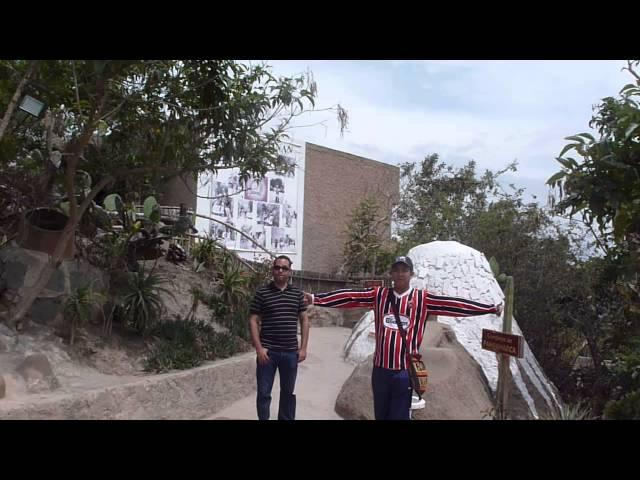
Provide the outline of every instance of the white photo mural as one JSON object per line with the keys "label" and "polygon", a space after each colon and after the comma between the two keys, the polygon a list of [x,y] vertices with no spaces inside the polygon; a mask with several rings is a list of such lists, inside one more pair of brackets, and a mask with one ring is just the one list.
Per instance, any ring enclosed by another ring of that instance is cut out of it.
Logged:
{"label": "white photo mural", "polygon": [[[301,207],[298,203],[299,185],[303,185],[303,180],[299,165],[300,147],[291,152],[282,154],[281,159],[297,166],[291,173],[285,174],[270,172],[262,179],[251,179],[244,184],[239,179],[237,169],[220,171],[216,176],[205,181],[208,200],[208,215],[236,228],[250,237],[261,246],[275,253],[290,254],[299,254],[298,235],[298,227]],[[202,234],[206,233],[222,242],[227,248],[243,252],[262,252],[252,242],[232,229],[209,219],[206,231],[200,229]]]}

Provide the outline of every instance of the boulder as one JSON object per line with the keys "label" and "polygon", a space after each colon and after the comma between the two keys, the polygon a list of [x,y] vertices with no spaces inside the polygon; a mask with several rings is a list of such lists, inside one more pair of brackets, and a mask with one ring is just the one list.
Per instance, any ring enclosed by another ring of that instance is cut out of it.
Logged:
{"label": "boulder", "polygon": [[[461,419],[476,420],[487,418],[493,406],[492,394],[488,387],[487,382],[480,367],[457,341],[449,328],[434,322],[428,322],[425,339],[421,348],[421,353],[429,374],[428,390],[424,396],[426,408],[413,411],[413,418],[420,420],[436,419],[441,420]],[[345,419],[360,420],[374,420],[371,376],[374,356],[370,355],[356,367],[345,383],[337,399],[335,409],[337,413]]]}
{"label": "boulder", "polygon": [[34,354],[26,357],[15,370],[25,379],[28,391],[31,393],[54,390],[60,386],[59,382],[52,369],[48,358],[43,354]]}

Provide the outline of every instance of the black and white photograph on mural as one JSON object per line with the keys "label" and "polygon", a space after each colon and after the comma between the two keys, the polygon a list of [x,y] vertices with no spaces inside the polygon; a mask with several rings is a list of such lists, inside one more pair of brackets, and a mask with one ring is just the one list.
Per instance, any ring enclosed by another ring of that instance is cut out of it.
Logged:
{"label": "black and white photograph on mural", "polygon": [[287,252],[295,252],[295,232],[291,229],[287,229],[276,227],[271,227],[271,240],[270,242],[272,250],[282,253]]}
{"label": "black and white photograph on mural", "polygon": [[245,235],[251,238],[253,238],[252,234],[253,224],[248,222],[244,222],[239,225],[239,229],[244,235],[239,235],[239,248],[244,249],[251,250],[255,248],[254,244],[248,239]]}
{"label": "black and white photograph on mural", "polygon": [[218,216],[224,216],[224,199],[222,198],[216,198],[218,199],[211,200],[211,206],[210,211],[211,215]]}
{"label": "black and white photograph on mural", "polygon": [[225,228],[222,224],[215,222],[210,222],[209,236],[217,240],[220,240],[224,239],[225,235]]}
{"label": "black and white photograph on mural", "polygon": [[214,197],[221,197],[229,195],[229,189],[227,184],[226,184],[222,182],[218,181],[214,183],[213,194]]}
{"label": "black and white photograph on mural", "polygon": [[291,229],[285,228],[283,230],[284,234],[283,238],[284,242],[284,250],[288,251],[295,252],[296,244],[296,229]]}
{"label": "black and white photograph on mural", "polygon": [[[236,239],[238,235],[236,231],[220,223],[214,222],[210,222],[210,226],[209,235],[223,245],[228,248],[236,248]],[[225,222],[230,225],[234,227],[232,219],[226,219]]]}
{"label": "black and white photograph on mural", "polygon": [[284,182],[282,178],[275,177],[270,179],[269,184],[269,202],[279,204],[283,202],[285,189]]}
{"label": "black and white photograph on mural", "polygon": [[[235,247],[237,232],[232,228],[225,226],[224,231],[224,237],[225,246],[229,248]],[[231,227],[235,227],[235,224],[233,218],[227,217],[224,222]]]}
{"label": "black and white photograph on mural", "polygon": [[296,228],[297,224],[297,213],[294,209],[289,203],[286,199],[283,204],[282,216],[283,220],[283,226],[289,228]]}
{"label": "black and white photograph on mural", "polygon": [[224,212],[224,216],[228,218],[232,218],[234,213],[234,199],[233,199],[229,197],[225,197],[224,200],[224,206],[223,210]]}
{"label": "black and white photograph on mural", "polygon": [[245,186],[244,199],[249,200],[267,202],[268,182],[266,177],[260,180],[255,179],[251,179],[246,182]]}
{"label": "black and white photograph on mural", "polygon": [[242,186],[238,174],[235,173],[231,175],[230,176],[227,182],[228,192],[228,194],[236,194],[240,191],[242,190]]}
{"label": "black and white photograph on mural", "polygon": [[[210,230],[213,237],[219,240],[226,248],[241,250],[243,254],[251,252],[260,252],[262,247],[275,252],[287,254],[299,254],[300,244],[296,238],[302,219],[298,222],[302,206],[298,204],[299,191],[302,187],[303,176],[298,174],[296,163],[304,163],[302,150],[298,145],[280,152],[279,163],[292,167],[268,172],[265,177],[258,180],[254,179],[242,180],[238,168],[224,169],[213,175],[199,187],[199,194],[210,200],[198,200],[198,211],[214,219],[233,225],[238,231],[232,230],[216,224],[213,220],[202,226],[203,231]],[[238,232],[242,232],[259,243],[259,247]],[[196,220],[201,224],[203,220]],[[205,187],[207,192],[202,192]]]}
{"label": "black and white photograph on mural", "polygon": [[[251,235],[256,243],[266,249],[266,229],[261,225],[254,225],[252,229]],[[251,248],[255,249],[255,244]]]}
{"label": "black and white photograph on mural", "polygon": [[277,169],[275,173],[279,175],[285,176],[290,178],[295,176],[295,164],[296,166],[295,158],[290,156],[284,155],[278,155],[278,163],[286,165],[287,166],[281,169]]}
{"label": "black and white photograph on mural", "polygon": [[243,220],[250,220],[254,218],[253,213],[253,206],[254,202],[250,200],[238,199],[238,211],[237,218]]}
{"label": "black and white photograph on mural", "polygon": [[280,251],[280,252],[284,250],[284,229],[277,227],[271,227],[271,249],[276,251]]}
{"label": "black and white photograph on mural", "polygon": [[233,206],[234,200],[229,197],[222,197],[211,200],[211,214],[215,216],[225,217],[233,217],[233,213],[234,211]]}
{"label": "black and white photograph on mural", "polygon": [[257,215],[257,223],[262,225],[280,227],[280,205],[258,202],[256,211]]}

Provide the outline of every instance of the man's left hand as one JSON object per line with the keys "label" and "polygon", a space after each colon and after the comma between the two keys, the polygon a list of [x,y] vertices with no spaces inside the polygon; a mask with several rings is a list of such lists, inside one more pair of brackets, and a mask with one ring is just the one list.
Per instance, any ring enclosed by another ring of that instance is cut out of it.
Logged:
{"label": "man's left hand", "polygon": [[298,363],[299,363],[303,362],[306,359],[307,353],[305,349],[302,349],[298,350]]}

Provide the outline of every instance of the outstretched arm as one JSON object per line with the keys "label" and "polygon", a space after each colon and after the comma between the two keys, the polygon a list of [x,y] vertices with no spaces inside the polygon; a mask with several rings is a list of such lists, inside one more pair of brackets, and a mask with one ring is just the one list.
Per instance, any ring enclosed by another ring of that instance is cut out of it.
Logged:
{"label": "outstretched arm", "polygon": [[342,289],[324,293],[312,294],[305,291],[305,304],[314,305],[325,307],[338,308],[358,308],[365,307],[372,308],[376,297],[376,288],[368,288],[366,289]]}
{"label": "outstretched arm", "polygon": [[492,313],[498,315],[502,313],[502,303],[497,305],[491,304],[486,304],[457,297],[443,296],[426,293],[426,304],[429,312],[436,315],[459,317],[478,316]]}

